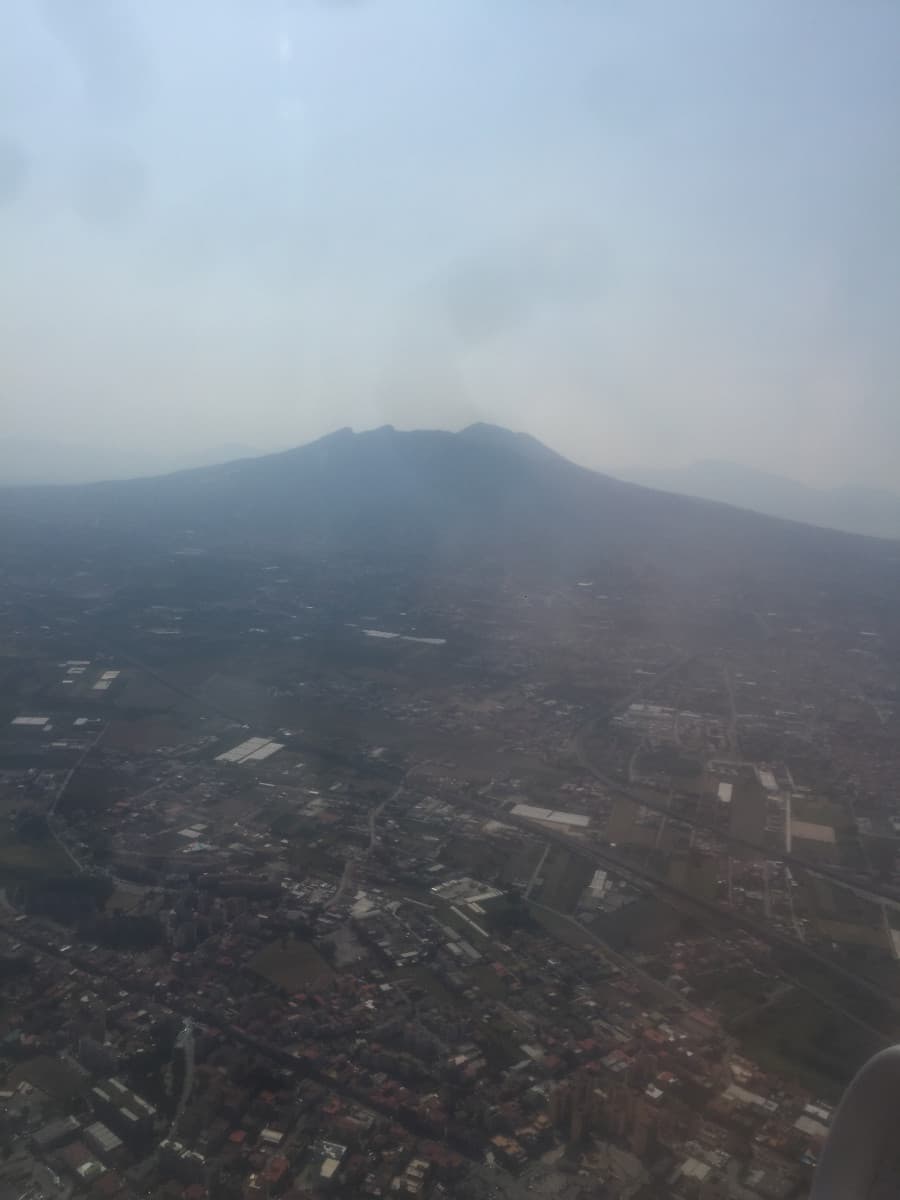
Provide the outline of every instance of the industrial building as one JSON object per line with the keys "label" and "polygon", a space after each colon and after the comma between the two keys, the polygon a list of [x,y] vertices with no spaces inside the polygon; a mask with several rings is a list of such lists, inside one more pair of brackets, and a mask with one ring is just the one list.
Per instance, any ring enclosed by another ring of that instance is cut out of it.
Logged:
{"label": "industrial building", "polygon": [[586,815],[537,807],[519,802],[511,810],[512,815],[530,820],[548,824],[552,826],[566,826],[576,828],[587,828],[590,823],[590,818]]}

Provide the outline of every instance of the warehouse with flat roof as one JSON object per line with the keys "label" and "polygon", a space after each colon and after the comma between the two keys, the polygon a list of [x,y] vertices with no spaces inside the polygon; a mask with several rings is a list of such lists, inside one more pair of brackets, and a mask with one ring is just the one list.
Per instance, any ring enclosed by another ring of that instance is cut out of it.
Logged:
{"label": "warehouse with flat roof", "polygon": [[581,828],[589,826],[590,818],[586,815],[538,807],[521,803],[515,805],[511,810],[512,815],[549,824]]}

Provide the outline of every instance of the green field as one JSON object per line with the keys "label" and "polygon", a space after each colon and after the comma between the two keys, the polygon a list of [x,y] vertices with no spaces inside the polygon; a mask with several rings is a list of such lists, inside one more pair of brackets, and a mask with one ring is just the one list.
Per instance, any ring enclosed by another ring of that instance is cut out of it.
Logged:
{"label": "green field", "polygon": [[51,838],[41,842],[28,842],[20,840],[11,834],[0,842],[0,887],[36,881],[48,876],[69,874],[73,869],[72,863],[55,841]]}
{"label": "green field", "polygon": [[838,830],[846,826],[850,823],[846,809],[840,804],[815,796],[796,796],[792,799],[791,812],[793,820],[826,825]]}
{"label": "green field", "polygon": [[535,905],[529,905],[529,911],[537,923],[562,942],[576,948],[597,946],[598,942],[588,930],[580,928],[578,924],[564,916]]}
{"label": "green field", "polygon": [[126,914],[137,908],[141,901],[142,897],[141,893],[117,888],[106,902],[105,911],[110,914],[118,910]]}
{"label": "green field", "polygon": [[88,1078],[57,1058],[46,1056],[38,1056],[24,1063],[16,1065],[9,1073],[7,1086],[13,1087],[24,1081],[56,1098],[68,1101],[75,1096],[88,1092],[89,1085]]}
{"label": "green field", "polygon": [[457,1006],[460,1002],[456,996],[446,988],[439,978],[425,965],[416,965],[411,967],[397,968],[387,973],[386,978],[397,989],[404,991],[406,987],[411,985],[420,988],[431,996],[439,1004],[450,1007]]}
{"label": "green field", "polygon": [[554,848],[545,861],[541,874],[543,881],[537,898],[546,905],[564,912],[572,912],[582,892],[592,878],[593,870],[585,861],[563,850]]}
{"label": "green field", "polygon": [[[766,794],[760,785],[754,781],[742,779],[737,782],[734,788],[729,817],[729,829],[732,836],[742,842],[746,842],[756,846],[761,846],[764,840],[766,817]],[[735,847],[734,853],[748,853],[741,848]]]}
{"label": "green field", "polygon": [[807,993],[797,992],[761,1015],[758,1021],[740,1033],[743,1049],[766,1069],[797,1080],[823,1098],[836,1100],[860,1066],[884,1045],[882,1041],[820,1005]]}
{"label": "green field", "polygon": [[323,986],[334,978],[334,971],[316,949],[309,943],[289,938],[284,941],[275,941],[258,953],[250,963],[252,969],[275,985],[291,993],[308,989],[314,984]]}

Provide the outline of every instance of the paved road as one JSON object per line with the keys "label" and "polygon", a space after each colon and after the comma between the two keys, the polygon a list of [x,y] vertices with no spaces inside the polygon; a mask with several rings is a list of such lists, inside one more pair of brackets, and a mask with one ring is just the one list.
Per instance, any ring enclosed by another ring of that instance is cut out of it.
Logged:
{"label": "paved road", "polygon": [[729,701],[729,716],[728,735],[729,747],[732,753],[739,756],[740,752],[736,704],[732,674],[727,665],[722,664],[722,675]]}
{"label": "paved road", "polygon": [[632,961],[612,948],[607,942],[572,916],[536,901],[530,900],[529,904],[533,907],[548,912],[570,924],[582,936],[586,937],[600,948],[606,956],[622,970],[640,979],[643,986],[684,1012],[696,1006],[688,1003],[682,995],[647,973]]}
{"label": "paved road", "polygon": [[[639,891],[657,896],[661,901],[673,903],[676,908],[687,906],[689,914],[696,919],[712,919],[716,930],[724,920],[772,947],[789,950],[796,957],[802,957],[838,978],[844,983],[875,998],[893,1013],[900,1014],[900,999],[802,943],[762,923],[734,911],[700,899],[643,868],[624,861],[608,849],[600,849],[564,834],[543,829],[526,818],[514,816],[510,811],[498,812],[478,801],[460,797],[456,802],[479,813],[484,817],[520,827],[540,838],[549,840],[592,866],[611,870],[629,882]],[[894,1040],[892,1035],[870,1025],[842,1006],[826,999],[812,987],[781,969],[773,968],[773,974],[815,997],[821,1004],[886,1043]]]}
{"label": "paved road", "polygon": [[355,866],[359,863],[363,863],[373,851],[376,845],[376,820],[386,806],[394,802],[401,794],[405,785],[407,775],[392,793],[369,811],[368,821],[369,833],[369,844],[363,856],[359,859],[347,858],[337,891],[325,905],[323,909],[328,910],[335,906],[342,898],[353,877]]}

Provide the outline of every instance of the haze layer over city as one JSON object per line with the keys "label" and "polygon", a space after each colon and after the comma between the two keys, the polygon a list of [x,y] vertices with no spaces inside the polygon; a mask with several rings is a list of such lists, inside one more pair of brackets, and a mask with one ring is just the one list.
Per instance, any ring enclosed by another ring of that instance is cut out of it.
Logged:
{"label": "haze layer over city", "polygon": [[[0,216],[3,437],[0,447],[0,1200],[259,1200],[409,1196],[432,1200],[792,1200],[808,1194],[854,1073],[900,1035],[900,511],[894,349],[897,13],[891,5],[472,2],[45,3],[0,7]],[[886,1196],[897,1181],[893,1144],[878,1156]]]}
{"label": "haze layer over city", "polygon": [[899,184],[892,151],[900,83],[893,65],[900,15],[894,4],[847,5],[840,0],[610,4],[591,0],[419,3],[415,0],[279,0],[172,3],[44,0],[3,5],[0,21],[4,114],[0,137],[4,437],[16,440],[0,465],[6,479],[73,480],[73,451],[85,457],[81,478],[146,473],[214,459],[222,448],[288,449],[343,425],[462,428],[478,419],[529,432],[586,467],[608,471],[683,466],[701,459],[734,462],[812,484],[895,488],[899,430],[895,392]]}

